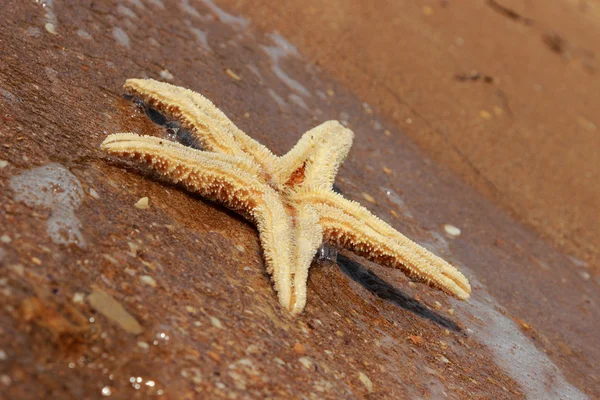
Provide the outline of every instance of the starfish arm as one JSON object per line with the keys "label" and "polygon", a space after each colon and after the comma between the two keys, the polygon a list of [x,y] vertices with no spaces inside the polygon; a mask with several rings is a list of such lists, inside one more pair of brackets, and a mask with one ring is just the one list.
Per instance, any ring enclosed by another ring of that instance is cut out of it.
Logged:
{"label": "starfish arm", "polygon": [[290,311],[293,314],[297,314],[303,311],[306,305],[307,293],[307,284],[309,269],[316,253],[323,241],[323,233],[321,225],[319,223],[319,216],[311,206],[306,204],[300,204],[296,207],[295,218],[295,234],[296,238],[295,245],[294,258],[296,261],[293,273],[292,295]]}
{"label": "starfish arm", "polygon": [[260,205],[253,210],[253,218],[256,223],[263,252],[267,271],[272,276],[280,304],[288,310],[293,309],[292,298],[292,280],[293,267],[292,254],[293,238],[292,221],[278,194],[270,188],[264,192]]}
{"label": "starfish arm", "polygon": [[351,147],[354,135],[352,131],[346,128],[337,121],[328,121],[306,132],[292,149],[278,160],[276,171],[276,179],[279,184],[314,186],[326,189],[331,189],[340,165],[346,157]]}
{"label": "starfish arm", "polygon": [[180,121],[192,134],[199,142],[203,149],[210,151],[242,157],[252,157],[257,163],[274,163],[276,158],[266,147],[248,136],[234,125],[232,121],[209,100],[194,91],[166,83],[150,79],[128,79],[125,84],[125,89],[134,95],[139,97],[146,103],[164,113]]}
{"label": "starfish arm", "polygon": [[212,200],[220,202],[229,208],[250,215],[257,206],[267,186],[259,181],[255,176],[257,166],[246,160],[239,160],[227,155],[196,150],[159,138],[128,133],[108,135],[101,145],[102,149],[113,155],[129,157],[146,165],[173,183],[179,183],[190,191]]}
{"label": "starfish arm", "polygon": [[470,296],[471,288],[467,279],[454,267],[445,261],[409,239],[375,216],[359,204],[346,199],[334,193],[321,192],[308,195],[313,206],[319,214],[325,238],[379,264],[399,268],[410,277],[427,283],[461,300],[466,300]]}

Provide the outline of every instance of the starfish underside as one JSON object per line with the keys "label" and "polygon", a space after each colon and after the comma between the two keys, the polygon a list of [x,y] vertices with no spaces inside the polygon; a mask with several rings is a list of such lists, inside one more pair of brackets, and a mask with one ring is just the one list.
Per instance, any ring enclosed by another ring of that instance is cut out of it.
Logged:
{"label": "starfish underside", "polygon": [[308,131],[288,153],[279,157],[240,130],[211,102],[199,94],[187,89],[149,79],[128,79],[124,88],[151,107],[182,123],[203,150],[198,150],[164,139],[127,133],[109,135],[100,147],[113,155],[129,157],[148,166],[167,179],[201,196],[220,203],[244,216],[257,226],[266,266],[273,279],[280,303],[293,314],[300,313],[306,305],[308,271],[315,254],[323,242],[348,249],[378,264],[398,268],[411,278],[428,284],[462,300],[469,298],[471,289],[468,280],[454,267],[401,234],[356,202],[346,199],[332,190],[335,177],[352,144],[353,132],[336,121],[328,121]]}

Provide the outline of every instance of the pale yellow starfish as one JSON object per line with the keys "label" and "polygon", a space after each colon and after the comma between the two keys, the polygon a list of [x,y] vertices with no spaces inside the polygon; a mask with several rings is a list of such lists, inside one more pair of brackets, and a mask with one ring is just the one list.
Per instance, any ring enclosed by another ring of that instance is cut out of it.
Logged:
{"label": "pale yellow starfish", "polygon": [[324,241],[349,250],[382,265],[398,268],[411,278],[422,281],[462,300],[469,298],[471,289],[468,280],[454,267],[404,236],[357,203],[346,199],[332,190],[334,179],[352,144],[353,132],[335,121],[328,121],[305,133],[297,144],[284,156],[279,157],[241,131],[206,98],[190,90],[153,80],[129,79],[125,85],[126,89],[152,107],[181,122],[204,150],[197,150],[164,139],[127,133],[109,135],[100,147],[112,155],[127,156],[145,164],[169,180],[242,214],[257,226],[268,272],[272,275],[280,304],[294,314],[301,312],[306,305],[308,271],[314,256]]}

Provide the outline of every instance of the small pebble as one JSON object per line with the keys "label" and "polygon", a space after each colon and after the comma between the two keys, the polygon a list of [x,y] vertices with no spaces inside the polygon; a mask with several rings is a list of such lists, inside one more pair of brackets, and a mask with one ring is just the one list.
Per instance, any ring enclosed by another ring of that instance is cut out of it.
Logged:
{"label": "small pebble", "polygon": [[327,89],[326,92],[328,96],[333,97],[335,94],[333,90],[331,89]]}
{"label": "small pebble", "polygon": [[492,116],[489,112],[485,110],[481,110],[479,114],[481,118],[485,119],[487,120],[491,118]]}
{"label": "small pebble", "polygon": [[0,360],[3,361],[7,359],[7,356],[5,351],[4,350],[0,350]]}
{"label": "small pebble", "polygon": [[160,72],[160,77],[163,79],[167,80],[171,80],[175,77],[167,70],[169,69],[165,69]]}
{"label": "small pebble", "polygon": [[0,376],[0,383],[1,381],[4,385],[9,386],[12,382],[11,378],[7,375],[4,374]]}
{"label": "small pebble", "polygon": [[211,324],[215,327],[219,329],[224,329],[224,328],[221,322],[218,318],[211,316],[210,318]]}
{"label": "small pebble", "polygon": [[277,357],[274,358],[274,359],[276,363],[282,366],[286,365],[285,364],[285,362],[281,359]]}
{"label": "small pebble", "polygon": [[152,287],[156,287],[157,285],[157,284],[154,278],[148,275],[142,275],[141,277],[140,275],[140,280],[144,283]]}
{"label": "small pebble", "polygon": [[390,175],[392,172],[392,170],[386,167],[383,167],[382,169],[386,174]]}
{"label": "small pebble", "polygon": [[461,230],[457,227],[453,225],[449,224],[445,224],[444,227],[445,232],[449,235],[455,237],[457,237],[461,235]]}
{"label": "small pebble", "polygon": [[0,158],[0,169],[5,168],[7,165],[8,167],[8,161],[4,160],[1,160]]}
{"label": "small pebble", "polygon": [[73,302],[79,304],[80,304],[84,303],[85,297],[85,293],[80,292],[76,292],[73,296]]}
{"label": "small pebble", "polygon": [[305,349],[303,345],[301,343],[297,342],[293,347],[294,351],[299,355],[304,355],[305,353]]}
{"label": "small pebble", "polygon": [[99,199],[100,197],[98,193],[95,189],[91,188],[89,190],[90,197],[91,196],[96,199]]}
{"label": "small pebble", "polygon": [[146,342],[142,341],[138,341],[137,344],[137,346],[141,348],[146,350],[147,349],[149,348],[149,344]]}
{"label": "small pebble", "polygon": [[372,382],[368,376],[362,372],[359,372],[359,380],[364,384],[367,389],[367,390],[370,394],[373,390],[373,386]]}
{"label": "small pebble", "polygon": [[377,204],[377,202],[373,196],[365,192],[362,192],[361,194],[364,199],[374,204]]}
{"label": "small pebble", "polygon": [[12,240],[8,235],[5,234],[0,237],[0,241],[5,244],[9,244]]}
{"label": "small pebble", "polygon": [[148,209],[149,207],[149,201],[148,197],[142,197],[135,203],[135,207],[139,209]]}
{"label": "small pebble", "polygon": [[230,69],[229,68],[224,72],[231,78],[237,81],[240,81],[241,79],[242,78]]}
{"label": "small pebble", "polygon": [[56,34],[55,26],[51,23],[46,23],[44,26],[47,32],[52,33],[50,34],[56,35],[57,33]]}
{"label": "small pebble", "polygon": [[42,262],[39,258],[35,257],[32,257],[31,260],[34,264],[41,265],[42,263]]}
{"label": "small pebble", "polygon": [[309,369],[313,368],[313,362],[307,357],[301,357],[300,356],[299,361],[305,368]]}

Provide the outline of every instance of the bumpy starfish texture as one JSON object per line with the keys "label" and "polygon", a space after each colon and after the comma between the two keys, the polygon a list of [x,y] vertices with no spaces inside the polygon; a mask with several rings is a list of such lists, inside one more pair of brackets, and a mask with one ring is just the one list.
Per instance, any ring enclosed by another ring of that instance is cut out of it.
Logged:
{"label": "bumpy starfish texture", "polygon": [[272,276],[280,304],[294,314],[300,313],[306,305],[308,270],[319,247],[325,242],[348,249],[376,263],[400,269],[412,279],[424,282],[462,300],[468,299],[471,291],[469,282],[457,269],[401,234],[356,202],[348,200],[332,190],[335,177],[352,144],[353,132],[335,121],[328,121],[308,131],[288,153],[279,157],[241,131],[217,108],[207,99],[191,90],[152,80],[128,79],[125,85],[126,90],[150,106],[181,122],[203,150],[198,150],[164,139],[127,133],[109,135],[100,147],[110,154],[132,158],[154,170],[167,179],[239,213],[257,225],[267,270]]}

